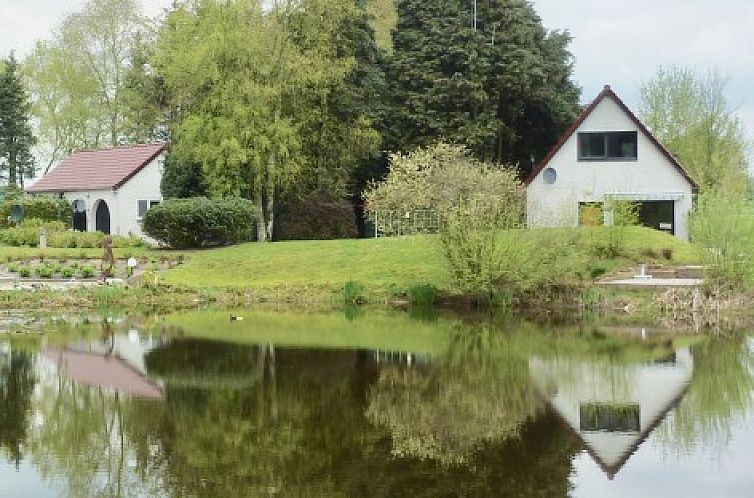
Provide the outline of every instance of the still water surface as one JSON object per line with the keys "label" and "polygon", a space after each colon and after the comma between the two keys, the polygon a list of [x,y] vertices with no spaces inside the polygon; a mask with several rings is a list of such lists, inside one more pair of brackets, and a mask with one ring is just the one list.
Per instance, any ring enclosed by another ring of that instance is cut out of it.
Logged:
{"label": "still water surface", "polygon": [[[348,315],[296,315],[246,312],[243,321],[231,322],[227,313],[197,313],[160,319],[136,317],[93,323],[48,325],[43,338],[0,338],[0,497],[104,496],[328,496],[361,497],[441,496],[584,497],[754,497],[754,341],[746,334],[714,339],[641,328],[588,325],[537,325],[521,321],[471,324],[448,318],[415,319],[403,314]],[[220,342],[230,331],[241,343]]]}

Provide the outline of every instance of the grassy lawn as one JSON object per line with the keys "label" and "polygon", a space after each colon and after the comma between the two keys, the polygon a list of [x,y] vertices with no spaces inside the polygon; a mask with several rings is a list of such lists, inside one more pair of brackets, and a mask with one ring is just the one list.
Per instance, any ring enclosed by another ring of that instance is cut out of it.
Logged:
{"label": "grassy lawn", "polygon": [[[297,241],[266,244],[253,243],[212,250],[186,252],[186,263],[166,273],[165,278],[166,283],[196,287],[214,287],[339,286],[350,280],[361,282],[372,289],[386,289],[392,286],[402,290],[415,283],[429,282],[442,289],[449,288],[450,279],[439,244],[433,235],[372,239],[321,241]],[[690,244],[664,233],[640,227],[629,227],[622,235],[625,254],[619,258],[607,259],[591,254],[586,260],[588,266],[601,265],[608,270],[618,267],[631,265],[638,261],[647,262],[658,260],[667,264],[686,264],[695,262],[694,250]],[[608,231],[602,228],[517,230],[502,233],[500,237],[527,237],[543,247],[558,239],[567,237],[584,250],[609,241]],[[662,250],[670,251],[671,261],[663,260]]]}
{"label": "grassy lawn", "polygon": [[264,287],[316,285],[341,285],[350,280],[358,281],[375,288],[395,285],[404,288],[414,283],[431,282],[439,287],[448,286],[449,279],[439,247],[432,236],[325,241],[295,241],[266,244],[254,243],[219,249],[193,252],[187,255],[187,262],[166,274],[166,282],[191,286],[226,287]]}

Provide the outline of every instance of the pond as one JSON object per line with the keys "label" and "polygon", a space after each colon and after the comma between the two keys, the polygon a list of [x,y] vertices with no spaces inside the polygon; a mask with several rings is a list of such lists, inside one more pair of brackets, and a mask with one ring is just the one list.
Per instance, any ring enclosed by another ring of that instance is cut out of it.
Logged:
{"label": "pond", "polygon": [[539,324],[511,319],[488,321],[394,313],[295,314],[247,311],[243,312],[199,312],[163,317],[140,316],[9,322],[12,330],[45,332],[0,336],[0,497],[102,496],[303,496],[390,497],[413,496],[737,497],[754,495],[754,368],[754,339],[743,333],[719,339],[656,328],[604,323]]}

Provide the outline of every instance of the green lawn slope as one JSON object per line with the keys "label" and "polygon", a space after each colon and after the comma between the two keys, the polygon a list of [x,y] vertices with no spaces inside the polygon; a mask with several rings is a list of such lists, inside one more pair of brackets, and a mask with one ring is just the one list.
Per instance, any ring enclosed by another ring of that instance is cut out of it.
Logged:
{"label": "green lawn slope", "polygon": [[[441,289],[449,289],[451,282],[439,243],[434,235],[372,239],[320,241],[298,241],[271,243],[250,243],[231,247],[187,253],[186,263],[164,274],[166,283],[194,287],[266,288],[280,286],[341,286],[348,281],[359,281],[371,289],[383,289],[394,287],[404,289],[413,284],[427,282]],[[575,241],[575,250],[583,250],[587,255],[584,271],[588,274],[589,268],[599,265],[607,270],[640,262],[660,260],[668,264],[685,264],[695,262],[695,254],[690,244],[664,233],[641,227],[626,227],[622,237],[623,251],[619,258],[606,259],[591,249],[603,244],[609,239],[608,230],[600,228],[517,230],[502,233],[500,237],[522,237],[533,238],[536,244],[551,244],[554,238],[565,237]],[[672,255],[670,262],[663,259],[663,251]]]}

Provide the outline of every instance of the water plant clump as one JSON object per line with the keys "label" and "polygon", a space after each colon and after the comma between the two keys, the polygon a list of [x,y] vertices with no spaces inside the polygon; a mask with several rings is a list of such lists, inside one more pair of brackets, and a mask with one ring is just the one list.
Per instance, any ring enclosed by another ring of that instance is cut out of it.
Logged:
{"label": "water plant clump", "polygon": [[343,295],[345,304],[364,304],[367,300],[367,288],[363,283],[355,281],[347,281],[343,288]]}

